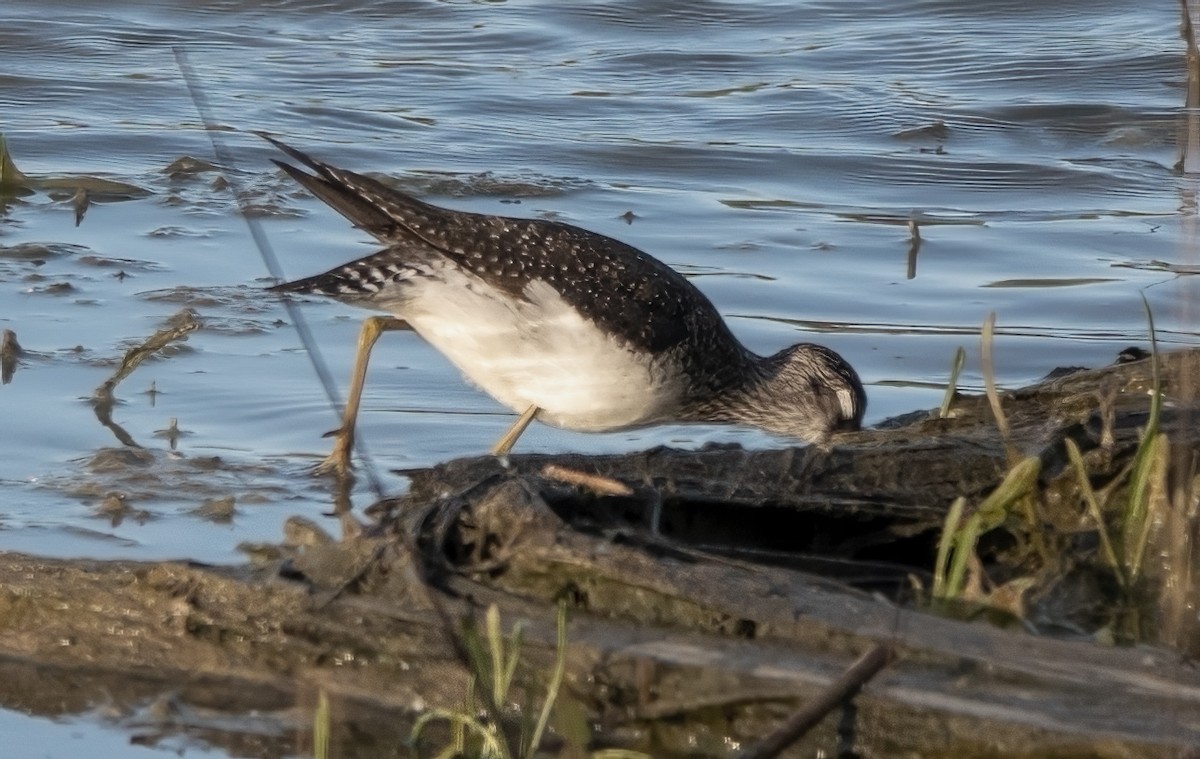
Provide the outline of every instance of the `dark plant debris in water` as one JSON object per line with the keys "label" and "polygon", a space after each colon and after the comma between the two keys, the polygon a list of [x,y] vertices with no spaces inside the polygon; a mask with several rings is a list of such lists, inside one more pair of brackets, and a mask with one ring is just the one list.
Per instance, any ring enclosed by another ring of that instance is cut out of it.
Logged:
{"label": "dark plant debris in water", "polygon": [[12,329],[4,329],[0,341],[0,383],[9,384],[12,380],[18,365],[20,358],[24,355],[24,351],[18,342],[16,334]]}
{"label": "dark plant debris in water", "polygon": [[88,205],[93,201],[113,202],[148,197],[150,192],[133,184],[101,177],[80,174],[76,175],[48,176],[26,174],[17,168],[10,153],[4,136],[0,133],[0,198],[30,195],[39,192],[47,193],[52,199],[70,202],[73,206],[77,226],[81,221]]}
{"label": "dark plant debris in water", "polygon": [[168,319],[167,326],[157,331],[141,344],[127,351],[118,369],[96,389],[94,396],[98,399],[108,398],[111,404],[111,393],[119,383],[136,369],[145,359],[161,350],[168,345],[177,341],[186,339],[186,335],[200,327],[200,323],[197,313],[191,309],[183,309]]}

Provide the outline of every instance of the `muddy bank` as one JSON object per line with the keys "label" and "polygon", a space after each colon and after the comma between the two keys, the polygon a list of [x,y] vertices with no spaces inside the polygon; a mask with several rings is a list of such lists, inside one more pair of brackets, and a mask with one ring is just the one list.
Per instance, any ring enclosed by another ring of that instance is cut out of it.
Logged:
{"label": "muddy bank", "polygon": [[[983,398],[958,399],[949,418],[915,417],[838,441],[830,450],[653,452],[617,457],[513,456],[506,468],[491,458],[469,459],[414,473],[409,495],[372,508],[375,524],[345,541],[326,540],[313,529],[257,566],[222,568],[174,563],[68,562],[0,555],[0,703],[32,712],[58,715],[102,707],[143,740],[181,731],[249,757],[303,752],[318,690],[332,697],[336,756],[378,756],[384,746],[400,755],[408,720],[428,707],[460,704],[466,679],[436,608],[455,618],[496,602],[507,625],[523,619],[532,669],[544,671],[554,652],[553,602],[564,597],[571,606],[566,704],[585,713],[603,742],[667,756],[723,756],[770,730],[875,642],[892,644],[899,657],[855,699],[786,755],[852,750],[869,757],[911,752],[926,756],[1185,756],[1200,744],[1200,672],[1185,663],[1195,629],[1181,621],[1192,603],[1190,565],[1164,559],[1189,532],[1196,447],[1194,379],[1200,376],[1200,352],[1164,356],[1162,430],[1170,440],[1169,455],[1154,476],[1163,504],[1150,533],[1151,557],[1133,585],[1107,565],[1064,441],[1071,439],[1082,453],[1090,482],[1117,504],[1148,419],[1149,361],[1075,373],[1005,396],[1006,440]],[[986,531],[977,550],[980,589],[956,612],[989,620],[966,621],[923,611],[946,509],[960,495],[979,505],[1019,459],[1039,462],[1026,503]],[[606,477],[629,487],[628,495],[605,495],[545,473],[547,464]],[[1097,644],[1130,633],[1129,618],[1177,648]]]}

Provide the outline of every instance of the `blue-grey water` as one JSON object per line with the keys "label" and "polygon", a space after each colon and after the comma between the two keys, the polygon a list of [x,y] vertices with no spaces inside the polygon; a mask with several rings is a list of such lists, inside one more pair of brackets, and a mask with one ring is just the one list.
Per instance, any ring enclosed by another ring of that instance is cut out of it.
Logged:
{"label": "blue-grey water", "polygon": [[[868,384],[868,423],[939,403],[956,346],[969,351],[963,385],[980,388],[978,331],[988,311],[997,313],[996,371],[1003,387],[1026,385],[1059,365],[1102,366],[1128,345],[1148,346],[1143,295],[1152,307],[1163,349],[1197,344],[1196,180],[1177,172],[1186,76],[1175,3],[973,0],[795,2],[687,0],[288,2],[6,2],[0,12],[0,128],[17,165],[44,189],[5,203],[0,219],[0,329],[12,329],[27,354],[0,394],[0,548],[56,555],[238,561],[238,542],[276,539],[290,514],[319,518],[329,507],[329,484],[306,473],[326,451],[336,418],[282,305],[261,291],[268,272],[220,172],[179,159],[217,160],[172,52],[184,50],[235,164],[227,167],[290,277],[310,274],[372,250],[365,235],[300,191],[268,162],[273,150],[242,130],[266,130],[333,163],[389,175],[426,199],[463,209],[564,220],[633,243],[695,278],[748,346],[765,353],[798,341],[820,341],[845,355]],[[389,491],[405,487],[389,470],[484,452],[513,418],[459,378],[455,369],[412,334],[388,334],[376,351],[359,429]],[[534,425],[518,445],[521,451],[609,451],[721,441],[784,445],[757,432],[719,427],[668,427],[589,436]],[[125,354],[183,308],[193,308],[203,325],[184,342],[147,361],[117,387],[113,422],[151,455],[132,463],[112,451],[125,447],[87,401]],[[325,360],[344,391],[361,310],[313,300],[301,306]],[[212,521],[194,513],[206,502],[233,497],[233,521]],[[74,226],[73,183],[94,187],[82,224]],[[911,259],[908,220],[919,220],[923,244]],[[100,188],[98,179],[134,185],[141,193]],[[355,496],[360,507],[373,497],[364,483]],[[171,448],[170,419],[183,431]]]}

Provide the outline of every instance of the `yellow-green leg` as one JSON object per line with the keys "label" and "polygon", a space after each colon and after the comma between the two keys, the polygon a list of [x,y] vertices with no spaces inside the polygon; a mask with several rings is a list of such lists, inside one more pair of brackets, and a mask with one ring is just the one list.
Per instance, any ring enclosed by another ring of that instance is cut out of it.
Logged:
{"label": "yellow-green leg", "polygon": [[386,316],[373,316],[364,320],[359,332],[357,349],[348,397],[343,413],[341,426],[328,435],[334,437],[333,451],[315,468],[318,473],[333,473],[340,477],[348,476],[352,470],[351,455],[353,449],[356,421],[372,348],[383,332],[412,329],[407,322],[399,318]]}
{"label": "yellow-green leg", "polygon": [[534,419],[539,409],[536,405],[531,405],[518,419],[499,441],[492,448],[492,454],[498,457],[507,456],[519,437]]}

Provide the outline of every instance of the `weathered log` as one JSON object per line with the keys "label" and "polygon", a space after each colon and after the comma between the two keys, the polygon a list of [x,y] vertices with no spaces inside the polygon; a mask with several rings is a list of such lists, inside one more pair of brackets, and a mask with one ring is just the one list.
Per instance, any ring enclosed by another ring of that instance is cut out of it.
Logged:
{"label": "weathered log", "polygon": [[[1095,549],[1097,525],[1087,521],[1077,473],[1069,464],[1064,441],[1071,439],[1083,453],[1089,480],[1098,486],[1113,483],[1119,494],[1122,476],[1136,452],[1150,413],[1151,361],[1143,360],[1090,371],[1079,371],[1007,394],[1003,401],[1010,439],[1003,439],[985,398],[959,398],[948,419],[915,413],[900,423],[839,438],[832,447],[752,451],[717,445],[693,452],[662,448],[626,456],[524,455],[502,462],[492,457],[456,460],[429,469],[407,472],[413,482],[408,496],[377,505],[379,511],[405,512],[435,501],[444,493],[479,493],[513,478],[522,482],[579,531],[621,533],[626,540],[680,543],[712,553],[811,570],[877,588],[929,574],[948,507],[960,495],[975,504],[996,487],[1017,457],[1039,458],[1037,525],[1023,527],[1040,534],[992,536],[1005,550],[990,557],[1002,578],[1028,570],[1028,547],[1012,545],[1033,539],[1042,550],[1071,548],[1056,543],[1078,543],[1070,565],[1039,583],[1047,591],[1081,560],[1104,572]],[[1164,405],[1159,428],[1171,441],[1174,463],[1167,475],[1178,482],[1186,481],[1198,444],[1196,389],[1200,379],[1200,351],[1184,351],[1162,357],[1160,369]],[[551,465],[612,480],[629,488],[630,495],[616,497],[565,484],[542,473]],[[1068,618],[1059,608],[1052,623],[1094,628],[1100,621]],[[492,542],[505,546],[505,538],[490,536]]]}
{"label": "weathered log", "polygon": [[[467,681],[434,603],[454,619],[487,602],[500,604],[506,624],[525,620],[531,661],[546,664],[553,646],[552,598],[567,597],[572,605],[569,645],[569,699],[615,743],[671,755],[725,756],[732,745],[766,733],[874,643],[889,643],[900,657],[843,712],[786,754],[799,756],[850,748],[863,754],[965,755],[1001,751],[1007,756],[1082,755],[1181,756],[1200,744],[1200,674],[1166,648],[1100,646],[1088,640],[1049,638],[931,615],[795,567],[856,580],[893,568],[889,582],[925,567],[947,506],[958,494],[977,499],[996,485],[1009,463],[1007,447],[1042,458],[1041,491],[1062,490],[1060,522],[1081,521],[1061,441],[1070,436],[1085,451],[1089,472],[1098,482],[1115,478],[1135,447],[1148,409],[1146,361],[1063,377],[1004,398],[1013,438],[1005,444],[980,399],[960,399],[953,419],[923,420],[846,437],[827,450],[652,452],[623,457],[513,457],[507,469],[491,459],[468,459],[414,474],[410,495],[378,506],[379,525],[358,538],[286,548],[282,560],[261,568],[217,568],[173,563],[67,562],[0,554],[0,704],[50,714],[74,713],[103,703],[143,738],[184,730],[240,753],[274,756],[297,753],[317,690],[332,697],[337,756],[376,755],[403,740],[408,717],[429,706],[456,707]],[[1164,356],[1164,390],[1170,402],[1163,420],[1177,458],[1197,450],[1192,383],[1200,376],[1200,353]],[[617,479],[631,486],[630,496],[602,496],[539,474],[549,462]]]}

